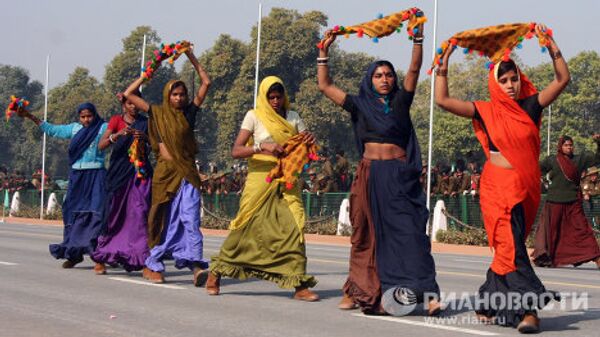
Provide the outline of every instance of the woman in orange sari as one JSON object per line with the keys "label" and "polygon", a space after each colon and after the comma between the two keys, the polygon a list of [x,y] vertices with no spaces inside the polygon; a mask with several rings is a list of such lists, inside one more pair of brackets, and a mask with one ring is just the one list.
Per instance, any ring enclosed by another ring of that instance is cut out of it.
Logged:
{"label": "woman in orange sari", "polygon": [[[551,104],[565,88],[570,78],[567,64],[555,43],[552,39],[548,49],[553,63],[555,78],[546,88],[538,93],[533,85],[512,60],[498,62],[489,73],[488,82],[490,102],[467,102],[449,96],[447,77],[449,58],[453,48],[448,48],[436,73],[435,100],[440,107],[456,115],[472,119],[475,133],[483,148],[487,159],[480,181],[480,202],[489,243],[494,251],[493,261],[488,271],[486,281],[479,290],[479,296],[484,299],[475,313],[482,322],[517,327],[520,333],[538,332],[539,322],[536,309],[541,308],[555,296],[553,292],[548,292],[534,272],[528,257],[525,242],[536,216],[541,196],[539,159],[540,149],[539,127],[543,108]],[[511,305],[511,296],[517,294],[521,305]],[[545,31],[545,25],[537,25],[534,29]],[[495,300],[502,298],[509,301],[499,302]]]}

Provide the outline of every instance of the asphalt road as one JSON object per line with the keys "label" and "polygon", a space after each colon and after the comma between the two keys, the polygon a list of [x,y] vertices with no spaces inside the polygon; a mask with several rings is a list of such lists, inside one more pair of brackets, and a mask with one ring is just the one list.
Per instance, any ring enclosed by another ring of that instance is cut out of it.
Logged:
{"label": "asphalt road", "polygon": [[[323,299],[318,303],[309,303],[291,300],[292,291],[278,289],[274,284],[256,280],[240,281],[228,279],[222,280],[222,296],[208,296],[204,290],[192,287],[190,271],[177,270],[169,262],[166,275],[167,283],[155,286],[143,280],[140,272],[127,273],[119,269],[109,269],[107,275],[97,276],[92,272],[93,263],[88,258],[73,270],[60,269],[61,261],[54,260],[48,253],[48,244],[62,241],[62,227],[0,223],[0,336],[12,337],[25,336],[141,336],[145,337],[190,336],[290,336],[423,336],[427,337],[517,335],[517,330],[495,326],[487,326],[476,323],[467,305],[460,308],[460,301],[473,296],[482,282],[489,263],[489,257],[443,254],[435,254],[439,284],[448,303],[457,307],[447,309],[442,316],[433,320],[416,314],[400,318],[365,316],[357,311],[341,311],[335,308],[341,297],[340,289],[347,275],[349,247],[308,244],[309,272],[320,280],[315,290]],[[600,272],[590,263],[577,268],[535,269],[547,288],[566,294],[564,300],[541,312],[543,335],[548,336],[600,336]],[[223,238],[205,237],[205,257],[216,253]]]}

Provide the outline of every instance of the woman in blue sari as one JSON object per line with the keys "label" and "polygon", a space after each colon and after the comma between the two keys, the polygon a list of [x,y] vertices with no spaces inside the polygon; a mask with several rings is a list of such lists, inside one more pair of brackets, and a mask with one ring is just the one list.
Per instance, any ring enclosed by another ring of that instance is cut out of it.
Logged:
{"label": "woman in blue sari", "polygon": [[[429,213],[426,207],[426,198],[419,181],[421,170],[421,154],[410,114],[422,61],[423,26],[419,26],[418,31],[413,40],[413,48],[410,66],[403,81],[399,83],[395,69],[390,62],[382,60],[370,64],[361,82],[358,95],[351,95],[334,85],[328,70],[328,49],[336,36],[326,31],[326,39],[317,59],[319,88],[324,95],[350,113],[358,150],[362,158],[357,169],[350,193],[350,216],[353,229],[349,275],[343,289],[344,296],[338,307],[342,309],[353,309],[359,306],[365,314],[383,314],[406,315],[418,302],[427,303],[428,315],[435,315],[440,312],[439,291],[429,237],[425,233]],[[401,309],[396,311],[396,306],[385,308],[383,304],[384,294],[390,289]]]}
{"label": "woman in blue sari", "polygon": [[49,248],[51,255],[58,259],[67,259],[62,265],[63,268],[72,268],[77,264],[83,261],[83,254],[90,254],[95,250],[98,236],[102,227],[104,212],[106,171],[104,165],[104,152],[98,148],[99,141],[108,124],[98,115],[95,106],[91,103],[87,102],[80,105],[76,110],[80,121],[64,125],[56,125],[42,121],[28,112],[23,115],[38,125],[43,132],[53,137],[71,140],[68,150],[68,155],[70,168],[68,189],[62,208],[64,228],[63,237],[63,242],[59,244],[51,244]]}

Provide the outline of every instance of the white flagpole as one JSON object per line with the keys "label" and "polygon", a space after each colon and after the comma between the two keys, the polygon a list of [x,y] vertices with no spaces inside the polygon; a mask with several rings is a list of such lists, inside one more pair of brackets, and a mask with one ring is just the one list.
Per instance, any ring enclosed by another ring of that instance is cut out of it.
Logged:
{"label": "white flagpole", "polygon": [[[142,54],[140,66],[140,75],[143,74],[143,70],[142,70],[145,64],[145,52],[147,40],[147,38],[146,34],[144,34],[143,39]],[[141,93],[143,89],[143,87],[144,86],[140,85],[139,89]]]}
{"label": "white flagpole", "polygon": [[[431,210],[430,204],[431,186],[432,154],[433,142],[433,118],[434,104],[435,82],[435,74],[431,74],[430,102],[429,127],[428,159],[427,178],[427,186],[426,207]],[[436,47],[437,19],[438,1],[436,0],[434,2],[433,34],[432,41],[432,59],[435,59]]]}
{"label": "white flagpole", "polygon": [[551,104],[549,107],[548,123],[547,138],[547,155],[550,156],[550,147],[551,135],[550,137],[551,132],[551,128],[552,112]]}
{"label": "white flagpole", "polygon": [[256,108],[257,97],[259,81],[259,64],[260,51],[261,33],[262,11],[262,3],[259,3],[258,25],[257,42],[256,59],[255,80],[254,100],[254,104],[253,107]]}
{"label": "white flagpole", "polygon": [[3,193],[2,212],[2,217],[0,221],[0,223],[4,223],[5,221],[5,210],[6,208],[4,203],[7,196],[6,191]]}
{"label": "white flagpole", "polygon": [[[43,219],[44,215],[45,179],[45,171],[46,149],[46,145],[47,137],[46,133],[43,133],[42,152],[42,163],[41,182],[40,215],[40,219]],[[48,107],[48,98],[49,76],[49,66],[50,56],[48,53],[46,61],[46,78],[45,87],[44,110],[44,121],[47,121]]]}
{"label": "white flagpole", "polygon": [[0,223],[4,223],[5,221],[5,214],[6,206],[5,204],[9,198],[9,194],[8,194],[7,190],[4,190],[4,192],[2,196],[3,200],[2,205],[2,217],[0,221]]}

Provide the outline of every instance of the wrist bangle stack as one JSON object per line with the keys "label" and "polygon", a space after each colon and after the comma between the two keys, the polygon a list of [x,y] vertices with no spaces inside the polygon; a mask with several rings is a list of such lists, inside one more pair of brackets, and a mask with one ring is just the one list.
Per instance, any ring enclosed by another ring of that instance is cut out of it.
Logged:
{"label": "wrist bangle stack", "polygon": [[318,57],[317,60],[317,65],[320,66],[327,66],[329,57]]}
{"label": "wrist bangle stack", "polygon": [[562,57],[562,54],[560,50],[558,50],[558,51],[554,53],[550,53],[551,58],[554,60],[556,60]]}
{"label": "wrist bangle stack", "polygon": [[110,133],[109,138],[110,143],[114,143],[113,144],[116,142],[113,138],[113,134],[111,134]]}
{"label": "wrist bangle stack", "polygon": [[437,70],[436,68],[436,75],[439,76],[446,77],[448,74],[448,70],[446,69],[442,69],[438,68]]}
{"label": "wrist bangle stack", "polygon": [[422,45],[424,40],[424,37],[423,36],[419,36],[417,37],[413,37],[413,45]]}
{"label": "wrist bangle stack", "polygon": [[253,149],[254,153],[258,153],[263,151],[262,150],[261,143],[256,143],[253,145]]}

